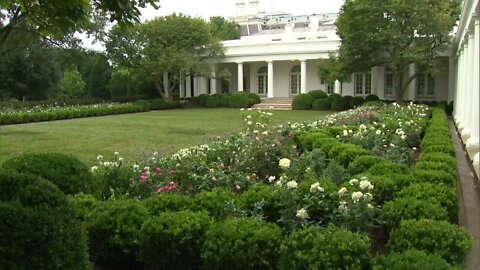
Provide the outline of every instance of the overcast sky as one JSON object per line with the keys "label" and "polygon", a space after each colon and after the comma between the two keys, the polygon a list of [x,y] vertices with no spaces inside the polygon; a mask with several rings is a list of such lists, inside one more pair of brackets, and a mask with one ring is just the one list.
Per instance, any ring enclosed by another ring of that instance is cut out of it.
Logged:
{"label": "overcast sky", "polygon": [[[181,13],[196,17],[202,17],[206,19],[212,16],[222,16],[228,18],[236,15],[236,0],[160,0],[160,8],[156,10],[153,8],[141,9],[142,14],[141,19],[143,21],[152,19],[158,16],[168,15],[174,13]],[[344,0],[259,0],[259,11],[263,11],[268,13],[273,12],[283,12],[290,13],[294,15],[304,15],[324,13],[338,12]],[[82,39],[85,47],[97,50],[104,50],[102,44],[93,44],[87,39],[79,35]],[[244,12],[248,12],[249,8],[247,4]],[[245,0],[248,4],[249,0]]]}

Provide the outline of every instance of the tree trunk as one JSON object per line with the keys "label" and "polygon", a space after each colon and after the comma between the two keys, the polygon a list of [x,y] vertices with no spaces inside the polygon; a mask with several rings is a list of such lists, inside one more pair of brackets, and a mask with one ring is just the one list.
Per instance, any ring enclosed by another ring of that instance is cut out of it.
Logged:
{"label": "tree trunk", "polygon": [[393,71],[393,83],[395,100],[397,104],[402,105],[403,105],[404,101],[404,96],[405,90],[403,86],[403,72],[401,71]]}

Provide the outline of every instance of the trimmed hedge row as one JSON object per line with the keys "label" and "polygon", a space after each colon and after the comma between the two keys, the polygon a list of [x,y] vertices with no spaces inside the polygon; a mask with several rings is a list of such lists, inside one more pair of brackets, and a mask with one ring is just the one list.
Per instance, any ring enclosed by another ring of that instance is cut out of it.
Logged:
{"label": "trimmed hedge row", "polygon": [[320,90],[313,90],[305,94],[299,94],[294,97],[292,101],[292,109],[297,110],[305,110],[309,109],[318,110],[325,110],[342,111],[354,108],[362,105],[366,101],[377,101],[379,100],[378,96],[374,95],[369,95],[365,98],[356,96],[357,97],[349,96],[350,95],[343,96],[339,94],[334,93],[327,95],[324,91]]}

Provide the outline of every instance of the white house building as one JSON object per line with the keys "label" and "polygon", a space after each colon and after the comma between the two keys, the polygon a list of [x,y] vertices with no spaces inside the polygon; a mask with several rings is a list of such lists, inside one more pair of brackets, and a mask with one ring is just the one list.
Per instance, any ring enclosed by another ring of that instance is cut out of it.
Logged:
{"label": "white house building", "polygon": [[[237,40],[223,41],[226,50],[225,57],[219,61],[209,78],[188,78],[180,87],[180,97],[188,97],[194,95],[248,91],[266,97],[290,97],[313,90],[321,89],[329,93],[335,92],[343,95],[360,96],[375,94],[382,99],[393,99],[393,77],[385,67],[380,66],[374,67],[368,72],[352,74],[351,81],[341,84],[337,82],[333,85],[324,84],[317,76],[317,67],[318,59],[329,57],[329,53],[338,51],[341,40],[336,34],[334,24],[337,14],[313,14],[297,16],[282,12],[267,14],[258,10],[259,0],[236,1],[237,13],[233,19],[241,28],[241,38]],[[478,171],[479,127],[479,37],[479,0],[464,0],[459,24],[451,45],[440,57],[440,71],[434,77],[428,74],[420,74],[410,83],[405,98],[418,101],[454,101],[455,109],[454,116],[459,129],[472,157],[476,155],[476,167]],[[222,79],[215,73],[219,70],[227,70],[230,75],[227,79]],[[414,73],[414,66],[410,66],[410,72]]]}

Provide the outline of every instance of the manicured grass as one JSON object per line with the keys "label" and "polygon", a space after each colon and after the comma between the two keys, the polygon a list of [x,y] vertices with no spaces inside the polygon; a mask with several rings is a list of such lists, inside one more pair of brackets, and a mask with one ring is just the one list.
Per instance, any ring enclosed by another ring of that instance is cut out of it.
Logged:
{"label": "manicured grass", "polygon": [[[238,109],[184,109],[98,117],[6,126],[0,126],[0,163],[16,155],[26,152],[60,152],[75,155],[88,165],[93,165],[96,161],[96,157],[99,153],[109,160],[113,157],[113,153],[117,151],[126,159],[140,158],[145,155],[149,155],[154,151],[161,153],[170,153],[177,150],[195,145],[209,142],[213,138],[242,130],[243,120]],[[278,124],[317,119],[326,115],[330,112],[310,111],[273,111],[272,122]]]}

